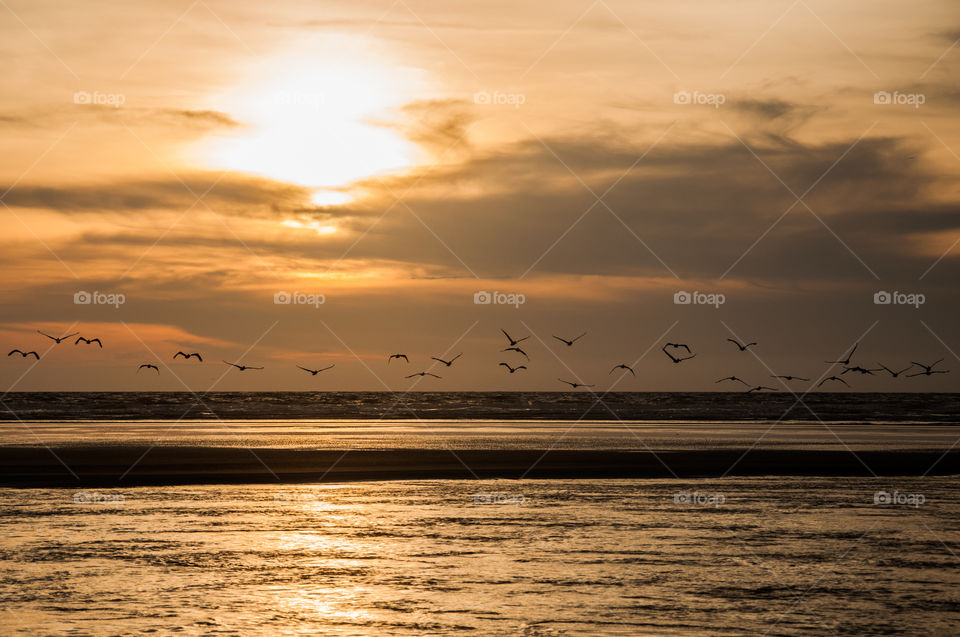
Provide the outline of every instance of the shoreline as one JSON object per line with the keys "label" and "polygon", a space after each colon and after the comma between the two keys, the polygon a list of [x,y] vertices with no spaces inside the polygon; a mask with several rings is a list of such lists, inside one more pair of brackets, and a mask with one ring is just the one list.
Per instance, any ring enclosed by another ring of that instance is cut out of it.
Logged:
{"label": "shoreline", "polygon": [[399,480],[495,478],[506,479],[667,478],[693,479],[731,476],[889,476],[960,475],[960,451],[947,452],[932,450],[897,451],[797,450],[749,449],[639,451],[623,450],[514,449],[500,450],[457,449],[320,450],[220,447],[149,447],[130,445],[90,446],[75,445],[50,447],[36,446],[0,447],[0,487],[100,488],[172,485],[239,484],[275,484]]}

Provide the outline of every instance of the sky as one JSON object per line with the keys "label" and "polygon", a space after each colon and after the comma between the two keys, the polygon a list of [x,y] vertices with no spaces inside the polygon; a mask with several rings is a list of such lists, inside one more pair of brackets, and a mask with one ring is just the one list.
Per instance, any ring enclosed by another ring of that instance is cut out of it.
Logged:
{"label": "sky", "polygon": [[[563,390],[562,379],[623,391],[742,390],[728,375],[782,389],[773,373],[810,378],[788,384],[798,392],[843,369],[827,365],[860,343],[852,364],[901,370],[917,360],[957,372],[917,378],[845,373],[852,391],[955,391],[960,373],[960,299],[955,284],[960,274],[960,7],[954,2],[695,1],[369,2],[148,1],[135,3],[2,0],[0,13],[5,89],[0,95],[1,340],[10,349],[37,350],[42,360],[13,355],[0,364],[0,388],[7,390]],[[668,342],[688,344],[698,357],[676,365],[660,350]],[[36,332],[100,337],[103,347],[50,340]],[[528,360],[507,348],[501,328],[523,341]],[[205,363],[171,359],[178,350],[203,353]],[[727,338],[759,343],[743,353]],[[223,360],[266,368],[240,372]],[[432,361],[464,353],[450,368]],[[569,348],[552,336],[570,337],[585,336]],[[407,353],[410,363],[386,360],[394,353]],[[512,375],[499,362],[528,367]],[[331,366],[315,377],[299,369]],[[404,376],[424,370],[443,378]]]}

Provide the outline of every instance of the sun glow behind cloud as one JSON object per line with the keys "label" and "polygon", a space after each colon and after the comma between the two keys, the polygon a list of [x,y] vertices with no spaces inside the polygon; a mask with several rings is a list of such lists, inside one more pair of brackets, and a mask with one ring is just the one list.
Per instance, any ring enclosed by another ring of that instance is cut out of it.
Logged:
{"label": "sun glow behind cloud", "polygon": [[[391,121],[392,112],[408,101],[422,86],[419,77],[383,60],[369,51],[347,53],[344,49],[357,49],[357,43],[326,37],[323,41],[294,46],[290,52],[267,61],[249,83],[219,98],[213,106],[247,125],[241,131],[206,142],[200,153],[202,162],[219,168],[251,173],[282,181],[320,188],[342,187],[360,179],[387,173],[401,172],[421,160],[419,149],[394,129],[382,123]],[[318,205],[338,205],[351,200],[347,193],[318,192]]]}

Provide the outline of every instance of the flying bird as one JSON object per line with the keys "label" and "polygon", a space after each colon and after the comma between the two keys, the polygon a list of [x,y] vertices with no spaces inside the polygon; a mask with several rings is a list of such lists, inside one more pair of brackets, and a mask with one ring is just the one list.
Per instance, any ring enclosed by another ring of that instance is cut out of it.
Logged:
{"label": "flying bird", "polygon": [[235,367],[241,371],[244,371],[248,369],[255,370],[261,370],[265,367],[257,367],[249,366],[238,364],[231,363],[227,361],[223,360],[223,362],[231,366]]}
{"label": "flying bird", "polygon": [[687,344],[679,343],[666,343],[664,347],[681,348],[685,349],[688,353],[692,353],[691,349]]}
{"label": "flying bird", "polygon": [[462,352],[448,361],[437,357],[431,357],[431,359],[440,362],[446,366],[446,367],[450,367],[453,363],[457,359],[462,356]]}
{"label": "flying bird", "polygon": [[502,362],[498,366],[503,366],[507,368],[511,374],[512,374],[519,370],[523,369],[527,369],[527,367],[523,365],[520,365],[516,367],[511,367],[508,363]]}
{"label": "flying bird", "polygon": [[773,388],[765,386],[757,386],[752,388],[751,388],[745,393],[750,393],[756,391],[764,391],[762,390],[776,391],[776,388]]}
{"label": "flying bird", "polygon": [[307,372],[311,373],[311,375],[315,376],[319,373],[335,367],[335,364],[330,365],[330,366],[314,370],[310,369],[297,365],[298,368]]}
{"label": "flying bird", "polygon": [[881,369],[886,371],[890,374],[892,378],[896,378],[905,372],[913,368],[915,366],[913,365],[896,372],[882,364],[878,363]]}
{"label": "flying bird", "polygon": [[415,376],[419,376],[422,377],[427,376],[431,376],[439,379],[441,377],[435,374],[429,372],[423,371],[415,373],[414,373],[405,377],[406,378],[411,378]]}
{"label": "flying bird", "polygon": [[757,345],[757,342],[753,342],[745,344],[742,344],[736,340],[731,338],[727,338],[726,340],[734,344],[738,347],[741,352],[745,351],[752,346]]}
{"label": "flying bird", "polygon": [[152,364],[141,364],[138,368],[138,372],[142,369],[144,368],[153,369],[159,374],[159,369],[156,365]]}
{"label": "flying bird", "polygon": [[824,361],[827,363],[837,364],[841,364],[845,366],[848,366],[851,360],[854,353],[857,349],[860,343],[856,343],[853,347],[848,355],[845,359],[833,361]]}
{"label": "flying bird", "polygon": [[553,338],[557,339],[567,345],[568,347],[573,345],[576,341],[585,336],[587,332],[585,332],[580,335],[570,340],[554,335],[553,334]]}
{"label": "flying bird", "polygon": [[526,352],[522,349],[518,347],[511,347],[500,350],[502,351],[515,351],[525,356],[526,360],[530,361],[529,357]]}
{"label": "flying bird", "polygon": [[401,359],[401,358],[406,361],[405,362],[409,363],[409,361],[408,357],[404,354],[393,354],[388,357],[388,364],[394,359]]}
{"label": "flying bird", "polygon": [[675,363],[680,363],[680,362],[694,358],[697,354],[692,354],[689,356],[679,358],[674,356],[667,350],[665,345],[662,351]]}
{"label": "flying bird", "polygon": [[99,338],[95,338],[89,339],[81,336],[75,341],[75,345],[79,344],[82,340],[86,344],[97,343],[100,348],[103,348],[102,343]]}
{"label": "flying bird", "polygon": [[18,349],[13,349],[8,353],[8,357],[16,354],[20,354],[24,358],[25,358],[31,355],[35,357],[38,361],[40,358],[36,351],[25,351]]}
{"label": "flying bird", "polygon": [[519,343],[529,338],[529,335],[519,339],[513,339],[506,331],[501,328],[501,332],[505,335],[509,342],[511,347],[515,346]]}
{"label": "flying bird", "polygon": [[749,384],[739,378],[735,376],[731,376],[722,378],[714,382],[718,383],[726,381],[732,381],[739,382],[743,384],[749,388]]}
{"label": "flying bird", "polygon": [[839,377],[834,375],[824,379],[816,386],[819,387],[825,383],[829,381],[838,381],[849,387],[849,385],[846,381]]}
{"label": "flying bird", "polygon": [[617,369],[624,369],[630,372],[633,376],[637,376],[636,375],[633,369],[629,366],[625,364],[618,364],[611,369],[608,375],[613,373]]}
{"label": "flying bird", "polygon": [[928,366],[923,364],[911,361],[915,365],[924,369],[924,371],[907,375],[907,377],[924,376],[929,376],[935,374],[942,374],[949,373],[949,370],[933,370],[934,367],[945,359],[942,358]]}
{"label": "flying bird", "polygon": [[178,351],[173,357],[175,360],[178,356],[182,356],[185,359],[189,359],[193,357],[197,358],[200,362],[204,362],[200,354],[196,352],[192,353],[186,353],[182,351]]}
{"label": "flying bird", "polygon": [[873,375],[873,371],[880,371],[878,370],[872,370],[864,368],[860,366],[845,366],[844,370],[841,374],[841,376],[849,372],[857,372],[863,375]]}
{"label": "flying bird", "polygon": [[791,381],[795,380],[804,381],[808,381],[811,379],[807,378],[798,377],[790,375],[771,375],[771,377],[784,380]]}
{"label": "flying bird", "polygon": [[595,385],[586,384],[575,382],[568,381],[558,378],[559,381],[565,383],[569,385],[574,389],[581,387],[594,387]]}
{"label": "flying bird", "polygon": [[37,332],[53,340],[58,344],[62,341],[75,335],[80,334],[77,332],[73,333],[62,336],[58,338],[45,333],[38,329]]}

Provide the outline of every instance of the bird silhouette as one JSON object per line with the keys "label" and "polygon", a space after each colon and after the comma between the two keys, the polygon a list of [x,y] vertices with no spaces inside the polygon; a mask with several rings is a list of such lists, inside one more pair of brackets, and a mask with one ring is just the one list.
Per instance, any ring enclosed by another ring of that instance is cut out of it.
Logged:
{"label": "bird silhouette", "polygon": [[58,344],[64,340],[73,336],[74,336],[80,333],[76,332],[59,337],[55,337],[44,332],[38,329],[37,332],[53,340]]}
{"label": "bird silhouette", "polygon": [[766,390],[771,391],[776,391],[776,388],[773,388],[765,386],[758,386],[748,389],[746,393],[750,393],[756,391],[762,391]]}
{"label": "bird silhouette", "polygon": [[405,377],[406,378],[411,378],[415,376],[423,377],[426,376],[431,376],[437,378],[441,378],[440,376],[429,372],[423,371],[415,373],[414,373]]}
{"label": "bird silhouette", "polygon": [[8,353],[8,357],[16,354],[20,354],[24,358],[32,355],[38,360],[40,358],[36,351],[25,351],[18,349],[13,349]]}
{"label": "bird silhouette", "polygon": [[[694,358],[697,354],[692,354],[689,356],[679,358],[672,355],[666,348],[668,346],[664,346],[662,350],[674,363],[680,363],[686,360]],[[671,343],[666,345],[672,345]],[[686,349],[689,351],[689,348]]]}
{"label": "bird silhouette", "polygon": [[529,357],[525,351],[521,348],[517,347],[513,346],[515,347],[509,347],[502,350],[500,351],[515,351],[521,354],[529,361]]}
{"label": "bird silhouette", "polygon": [[735,376],[727,376],[729,377],[722,378],[714,382],[718,383],[726,381],[734,381],[739,382],[743,384],[749,388],[749,384],[739,378]]}
{"label": "bird silhouette", "polygon": [[878,370],[873,370],[861,367],[862,366],[845,366],[844,370],[841,374],[841,376],[849,372],[856,372],[862,375],[873,375],[873,371],[880,371]]}
{"label": "bird silhouette", "polygon": [[822,386],[825,383],[829,381],[838,381],[849,387],[849,384],[843,379],[839,377],[834,375],[826,378],[821,381],[817,386],[818,387]]}
{"label": "bird silhouette", "polygon": [[690,348],[687,344],[679,343],[666,343],[664,347],[681,348],[685,349],[688,353],[692,353]]}
{"label": "bird silhouette", "polygon": [[738,347],[741,352],[745,351],[752,346],[757,345],[757,342],[753,342],[745,344],[742,344],[736,340],[731,338],[727,338],[726,340],[734,344]]}
{"label": "bird silhouette", "polygon": [[330,366],[314,370],[297,365],[298,368],[307,372],[311,373],[312,376],[316,376],[319,373],[335,367],[335,364],[330,365]]}
{"label": "bird silhouette", "polygon": [[576,341],[585,336],[587,332],[585,332],[580,335],[574,338],[569,340],[555,335],[552,337],[562,342],[568,346],[572,346]]}
{"label": "bird silhouette", "polygon": [[558,378],[559,381],[565,383],[569,385],[574,389],[581,387],[594,387],[595,385],[581,383],[568,381]]}
{"label": "bird silhouette", "polygon": [[388,359],[388,364],[394,359],[402,359],[406,361],[404,362],[410,363],[408,358],[405,354],[401,354],[397,353],[399,354],[394,354],[389,356]]}
{"label": "bird silhouette", "polygon": [[784,380],[791,381],[795,380],[804,381],[808,381],[811,379],[807,378],[798,377],[790,375],[771,375],[771,377]]}
{"label": "bird silhouette", "polygon": [[921,363],[910,361],[915,365],[924,369],[924,371],[907,375],[907,377],[926,376],[930,376],[934,374],[944,374],[949,373],[949,370],[933,370],[933,368],[945,359],[942,358],[928,366]]}
{"label": "bird silhouette", "polygon": [[892,378],[896,378],[905,372],[913,368],[915,366],[913,365],[896,372],[882,364],[878,363],[881,369],[886,371],[890,374]]}
{"label": "bird silhouette", "polygon": [[79,344],[82,340],[86,344],[91,344],[95,342],[101,348],[103,347],[102,343],[99,338],[93,338],[89,339],[81,336],[75,341],[75,345]]}
{"label": "bird silhouette", "polygon": [[527,367],[523,365],[520,365],[516,367],[513,367],[507,363],[501,361],[498,366],[503,366],[507,368],[511,374],[512,374],[519,370],[523,369],[527,369]]}
{"label": "bird silhouette", "polygon": [[142,369],[144,368],[153,369],[159,374],[159,369],[156,365],[152,364],[141,364],[138,368],[138,372]]}
{"label": "bird silhouette", "polygon": [[173,357],[175,360],[178,356],[182,356],[185,359],[189,359],[193,357],[197,358],[200,362],[204,362],[200,354],[196,352],[192,353],[186,353],[182,351],[178,351]]}
{"label": "bird silhouette", "polygon": [[841,364],[845,366],[848,366],[851,360],[854,353],[857,349],[860,343],[856,343],[853,347],[848,355],[845,359],[833,361],[825,361],[826,363],[837,364]]}
{"label": "bird silhouette", "polygon": [[515,339],[510,336],[506,331],[501,328],[501,332],[505,335],[509,342],[511,347],[515,346],[519,343],[529,338],[529,335],[519,339]]}
{"label": "bird silhouette", "polygon": [[636,375],[633,369],[629,366],[625,364],[618,364],[611,369],[608,375],[613,373],[617,369],[624,369],[630,372],[633,376],[637,376]]}
{"label": "bird silhouette", "polygon": [[431,357],[431,359],[439,362],[443,364],[447,367],[450,367],[457,359],[463,355],[462,352],[448,361],[437,357]]}
{"label": "bird silhouette", "polygon": [[265,367],[260,367],[248,366],[239,364],[231,363],[227,361],[223,360],[223,362],[231,366],[235,367],[241,371],[249,370],[261,370]]}

